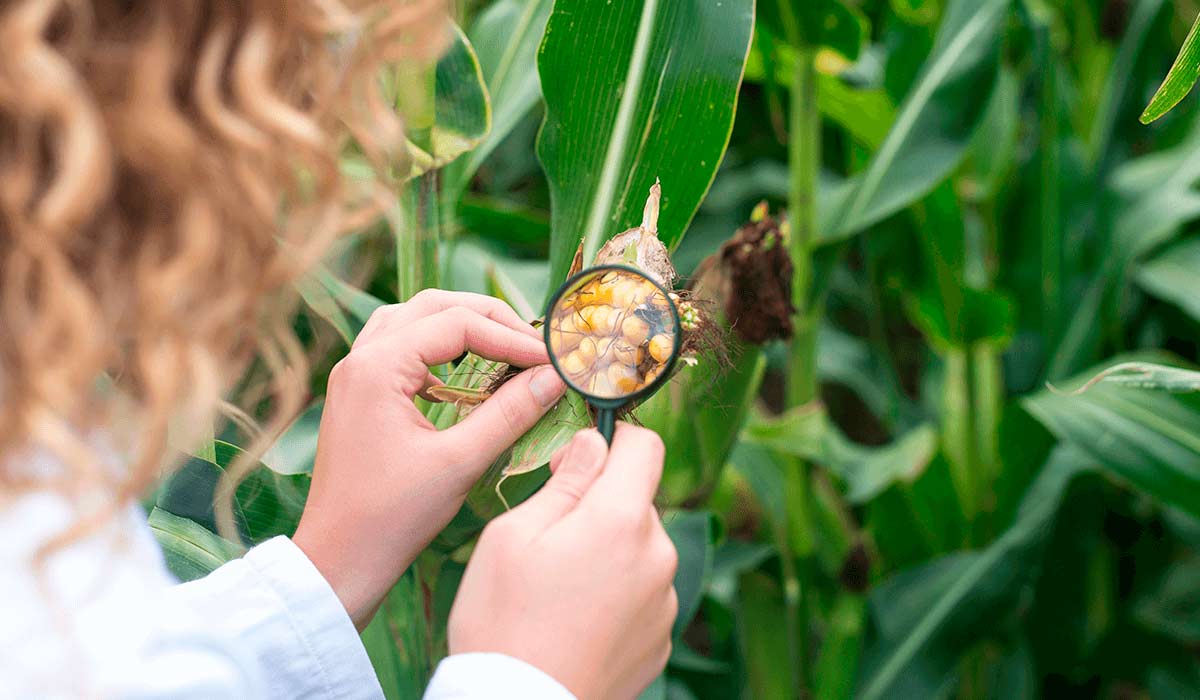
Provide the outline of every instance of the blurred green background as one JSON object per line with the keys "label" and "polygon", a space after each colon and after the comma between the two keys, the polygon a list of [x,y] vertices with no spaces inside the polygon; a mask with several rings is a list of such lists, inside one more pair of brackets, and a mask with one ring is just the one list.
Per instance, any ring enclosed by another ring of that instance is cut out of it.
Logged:
{"label": "blurred green background", "polygon": [[[296,326],[313,358],[313,402],[238,490],[240,544],[213,534],[212,486],[247,436],[228,428],[159,491],[150,518],[177,574],[198,576],[257,540],[292,529],[304,499],[327,372],[373,309],[433,285],[495,294],[533,320],[582,243],[588,259],[606,238],[638,224],[648,186],[661,177],[664,196],[659,232],[682,276],[718,319],[730,361],[703,354],[634,415],[663,434],[669,452],[661,499],[681,560],[675,649],[666,672],[644,698],[1198,697],[1200,682],[1200,375],[1191,371],[1200,339],[1200,122],[1194,95],[1148,126],[1139,122],[1200,12],[1192,0],[764,0],[470,0],[457,3],[455,42],[436,66],[400,65],[383,77],[409,127],[410,158],[382,167],[351,145],[343,165],[350,176],[400,194],[378,221],[349,236],[303,284]],[[364,637],[389,697],[417,697],[445,649],[444,622],[474,537],[502,508],[495,489],[517,502],[544,480],[547,455],[590,419],[576,401],[565,401],[490,472],[451,526],[408,572]],[[744,334],[771,295],[792,300],[793,314],[764,338]],[[443,371],[452,385],[482,388],[490,368],[471,356]],[[426,406],[438,426],[458,420],[458,407]],[[765,266],[730,262],[739,249]],[[688,281],[698,266],[716,276]]]}

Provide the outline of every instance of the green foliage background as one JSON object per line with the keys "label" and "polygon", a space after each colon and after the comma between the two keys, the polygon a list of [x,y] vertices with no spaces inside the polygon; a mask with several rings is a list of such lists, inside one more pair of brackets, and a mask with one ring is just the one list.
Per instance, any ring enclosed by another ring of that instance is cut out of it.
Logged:
{"label": "green foliage background", "polygon": [[[215,536],[211,504],[215,483],[248,436],[229,427],[158,492],[150,519],[174,570],[185,578],[200,576],[253,542],[291,530],[304,503],[327,372],[373,309],[433,285],[495,294],[534,319],[582,239],[589,251],[639,221],[646,188],[661,177],[665,194],[659,233],[685,276],[732,234],[761,199],[786,214],[796,332],[790,341],[742,347],[732,370],[712,384],[703,363],[640,409],[639,418],[666,437],[665,522],[681,553],[675,649],[666,672],[643,696],[650,698],[1195,696],[1200,688],[1200,377],[1188,370],[1200,349],[1200,106],[1185,94],[1197,67],[1187,50],[1155,109],[1183,100],[1149,127],[1137,121],[1171,67],[1200,7],[1186,0],[708,0],[462,0],[453,49],[435,66],[399,66],[386,77],[409,124],[412,158],[386,183],[400,195],[394,212],[344,241],[299,287],[306,303],[294,321],[313,359],[312,403],[237,492],[240,544]],[[503,508],[494,490],[502,469],[521,471],[500,487],[511,502],[539,486],[548,454],[586,420],[576,402],[564,402],[485,478],[454,522],[403,578],[363,637],[390,698],[417,697],[445,648],[444,623],[475,534]],[[470,357],[445,372],[453,385],[479,386],[485,365]],[[436,425],[457,421],[456,408],[426,406]],[[1118,362],[1132,362],[1078,394],[1085,379]],[[372,177],[351,149],[344,166],[353,177]]]}

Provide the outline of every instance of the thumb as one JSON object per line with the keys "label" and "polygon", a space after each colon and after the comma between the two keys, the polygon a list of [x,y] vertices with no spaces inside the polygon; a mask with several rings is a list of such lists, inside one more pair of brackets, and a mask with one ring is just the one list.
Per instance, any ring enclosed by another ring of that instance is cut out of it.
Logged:
{"label": "thumb", "polygon": [[602,470],[608,451],[607,443],[594,428],[578,432],[557,458],[557,464],[553,475],[539,492],[514,509],[513,515],[519,517],[534,531],[544,530],[572,510],[591,486]]}
{"label": "thumb", "polygon": [[442,433],[471,454],[479,457],[479,463],[486,465],[491,463],[525,433],[533,427],[542,416],[564,393],[566,387],[552,366],[544,365],[526,370],[508,381],[490,397],[470,412],[464,420]]}

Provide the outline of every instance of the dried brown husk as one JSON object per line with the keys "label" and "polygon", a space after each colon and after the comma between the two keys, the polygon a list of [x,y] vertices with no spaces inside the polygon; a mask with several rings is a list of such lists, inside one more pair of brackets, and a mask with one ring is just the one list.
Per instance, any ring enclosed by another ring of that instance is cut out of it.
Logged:
{"label": "dried brown husk", "polygon": [[778,221],[760,207],[756,212],[755,220],[743,226],[714,255],[702,261],[690,286],[696,297],[709,300],[722,311],[722,324],[729,326],[741,341],[758,346],[772,340],[790,338],[793,332],[792,265]]}

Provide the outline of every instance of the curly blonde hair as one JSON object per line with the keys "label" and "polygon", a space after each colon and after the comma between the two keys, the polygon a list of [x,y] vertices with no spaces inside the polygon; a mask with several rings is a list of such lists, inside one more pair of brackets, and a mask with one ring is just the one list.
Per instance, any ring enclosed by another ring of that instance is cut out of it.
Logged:
{"label": "curly blonde hair", "polygon": [[[304,357],[289,325],[290,285],[355,215],[336,160],[349,141],[382,170],[403,155],[403,132],[380,92],[380,69],[391,61],[433,59],[445,36],[445,0],[346,3],[338,0],[196,0],[0,0],[0,358],[0,503],[28,489],[57,489],[77,503],[80,518],[73,532],[99,521],[147,489],[174,461],[168,435],[181,427],[210,426],[223,396],[257,356],[274,372],[274,425],[287,421],[303,400]],[[20,455],[48,451],[62,469],[35,472]],[[132,457],[128,469],[112,470],[102,457],[109,445]]]}

